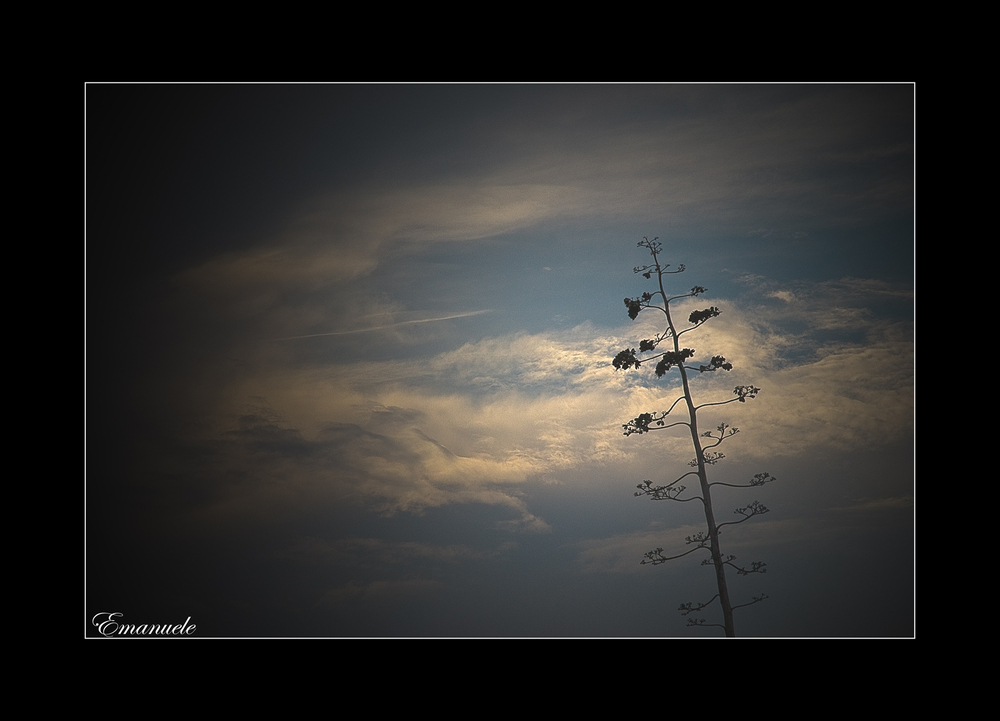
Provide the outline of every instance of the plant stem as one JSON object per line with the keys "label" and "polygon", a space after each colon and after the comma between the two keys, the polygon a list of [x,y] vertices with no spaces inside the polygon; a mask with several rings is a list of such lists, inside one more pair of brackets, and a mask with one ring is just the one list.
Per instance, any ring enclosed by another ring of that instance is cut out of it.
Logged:
{"label": "plant stem", "polygon": [[[725,632],[726,637],[735,637],[735,633],[732,608],[729,596],[725,570],[720,549],[718,529],[714,516],[710,487],[708,482],[703,452],[698,431],[697,412],[690,389],[686,370],[682,360],[677,366],[681,376],[684,396],[688,409],[689,417],[689,426],[696,455],[697,465],[697,473],[701,486],[705,514],[711,545],[710,549],[716,574],[720,602],[722,607]],[[667,322],[670,329],[675,353],[680,357],[680,348],[678,334],[673,323],[662,279],[663,272],[658,260],[657,254],[654,249],[652,253],[657,268],[659,288],[662,295]]]}

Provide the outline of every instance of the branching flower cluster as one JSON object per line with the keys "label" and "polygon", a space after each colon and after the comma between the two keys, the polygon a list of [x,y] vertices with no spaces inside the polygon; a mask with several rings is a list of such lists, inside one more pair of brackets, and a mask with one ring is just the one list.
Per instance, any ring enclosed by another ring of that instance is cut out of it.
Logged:
{"label": "branching flower cluster", "polygon": [[699,532],[691,536],[687,536],[685,540],[688,545],[697,543],[701,547],[707,547],[711,540],[709,535],[704,532]]}
{"label": "branching flower cluster", "polygon": [[666,562],[667,559],[662,557],[662,547],[644,553],[644,558],[640,562],[641,566],[648,563],[655,565]]}
{"label": "branching flower cluster", "polygon": [[761,594],[758,596],[752,596],[751,602],[733,607],[734,609],[741,608],[753,605],[764,600],[769,597],[765,594]]}
{"label": "branching flower cluster", "polygon": [[653,486],[651,480],[646,480],[636,486],[639,490],[634,493],[634,496],[649,496],[653,500],[695,500],[695,498],[685,499],[679,499],[680,495],[686,490],[686,486],[682,485],[675,485],[677,481],[671,484],[658,486]]}
{"label": "branching flower cluster", "polygon": [[709,319],[719,316],[721,312],[717,307],[711,307],[707,309],[692,312],[689,317],[689,322],[693,324],[699,324],[703,323]]}
{"label": "branching flower cluster", "polygon": [[[711,452],[709,453],[702,453],[700,457],[703,464],[708,465],[714,465],[726,457],[722,452]],[[699,458],[697,457],[689,462],[688,465],[692,467],[699,467]]]}
{"label": "branching flower cluster", "polygon": [[718,436],[714,435],[712,431],[707,431],[701,435],[702,437],[709,438],[716,440],[714,444],[704,447],[705,449],[712,448],[721,444],[724,440],[729,438],[739,432],[739,428],[733,427],[726,423],[722,423],[716,429],[719,434]]}
{"label": "branching flower cluster", "polygon": [[742,515],[747,519],[755,515],[761,515],[770,511],[768,508],[758,501],[755,500],[746,507],[735,509],[734,513]]}
{"label": "branching flower cluster", "polygon": [[720,369],[728,371],[731,371],[733,367],[732,363],[728,362],[724,356],[714,356],[711,360],[709,365],[701,365],[697,370],[700,372],[712,372]]}
{"label": "branching flower cluster", "polygon": [[[683,617],[692,613],[698,612],[710,605],[713,601],[719,597],[717,593],[713,598],[706,602],[695,605],[689,602],[680,605],[679,610]],[[698,625],[704,624],[704,621],[700,621]]]}
{"label": "branching flower cluster", "polygon": [[695,352],[693,349],[685,348],[678,351],[670,351],[663,353],[661,359],[655,368],[655,373],[658,378],[661,377],[674,366],[679,366],[688,358],[693,357]]}
{"label": "branching flower cluster", "polygon": [[624,431],[623,435],[628,436],[634,434],[640,434],[649,432],[656,429],[650,427],[650,423],[655,423],[655,426],[663,427],[665,423],[664,419],[668,412],[664,412],[657,417],[650,413],[644,413],[640,414],[623,426]]}
{"label": "branching flower cluster", "polygon": [[[735,386],[732,398],[695,405],[690,388],[688,372],[699,373],[733,370],[734,364],[722,355],[711,356],[710,360],[692,365],[685,364],[697,354],[694,349],[680,347],[679,336],[696,329],[722,313],[716,305],[693,311],[688,316],[689,327],[678,330],[671,314],[671,301],[702,295],[707,289],[696,285],[688,292],[670,297],[663,286],[666,275],[684,272],[685,267],[679,264],[674,270],[658,259],[663,247],[656,239],[645,238],[638,245],[650,252],[653,263],[633,268],[635,273],[656,281],[656,290],[624,299],[630,318],[634,320],[645,310],[654,309],[663,314],[666,326],[655,337],[640,340],[638,349],[629,348],[618,353],[611,362],[615,370],[639,369],[644,363],[656,361],[654,373],[659,379],[674,369],[680,374],[682,394],[667,411],[639,414],[622,426],[626,437],[685,425],[690,433],[696,457],[687,464],[694,469],[666,484],[655,484],[649,478],[636,485],[635,497],[644,496],[656,501],[700,501],[704,506],[707,529],[685,538],[689,549],[674,556],[664,556],[662,547],[646,552],[640,564],[658,565],[705,549],[712,555],[701,563],[715,568],[719,593],[707,602],[681,604],[680,611],[684,616],[701,611],[718,599],[722,610],[723,624],[707,624],[704,619],[687,619],[689,626],[716,626],[724,628],[727,636],[735,635],[732,611],[764,600],[767,595],[754,596],[750,603],[733,606],[729,598],[725,567],[729,566],[740,576],[767,572],[763,561],[754,561],[747,567],[737,566],[733,555],[723,556],[719,546],[719,537],[723,526],[736,525],[768,511],[758,500],[734,511],[741,520],[723,523],[715,521],[711,486],[758,487],[777,479],[765,472],[756,474],[747,484],[709,483],[706,469],[724,459],[724,453],[711,450],[740,431],[723,421],[714,431],[698,432],[698,411],[709,406],[720,406],[755,398],[761,390],[752,384]],[[683,497],[688,488],[679,482],[689,476],[697,476],[702,494]],[[687,419],[668,423],[666,419],[680,402],[687,408]],[[640,355],[655,351],[664,341],[671,341],[673,348],[648,356]]]}
{"label": "branching flower cluster", "polygon": [[730,564],[737,569],[737,574],[745,576],[754,573],[766,573],[767,571],[765,562],[760,561],[752,561],[750,569],[743,568]]}
{"label": "branching flower cluster", "polygon": [[625,297],[624,302],[628,309],[628,316],[634,321],[643,308],[650,307],[649,302],[653,296],[649,292],[644,292],[641,296],[634,299]]}
{"label": "branching flower cluster", "polygon": [[618,353],[613,360],[612,363],[616,370],[622,369],[627,370],[632,367],[638,368],[642,363],[635,357],[636,349],[627,349]]}

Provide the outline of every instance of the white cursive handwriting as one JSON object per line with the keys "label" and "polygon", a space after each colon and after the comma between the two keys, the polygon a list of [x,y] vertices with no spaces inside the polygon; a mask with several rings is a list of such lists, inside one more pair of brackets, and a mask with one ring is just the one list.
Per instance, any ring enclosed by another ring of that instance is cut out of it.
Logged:
{"label": "white cursive handwriting", "polygon": [[92,625],[96,626],[99,633],[105,637],[116,636],[153,636],[158,635],[177,636],[192,635],[196,628],[196,624],[190,624],[191,619],[190,615],[183,624],[144,624],[138,625],[121,623],[118,619],[122,618],[123,614],[119,612],[99,612],[92,619]]}

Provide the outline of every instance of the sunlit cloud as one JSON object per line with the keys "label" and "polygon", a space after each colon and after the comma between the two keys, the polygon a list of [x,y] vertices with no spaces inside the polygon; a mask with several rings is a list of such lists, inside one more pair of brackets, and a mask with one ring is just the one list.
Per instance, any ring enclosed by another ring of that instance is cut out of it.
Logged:
{"label": "sunlit cloud", "polygon": [[[480,503],[508,508],[515,528],[544,531],[548,525],[516,491],[528,481],[569,477],[570,471],[601,463],[635,463],[640,455],[663,459],[676,452],[691,454],[682,433],[659,433],[654,449],[622,437],[622,424],[641,412],[665,410],[679,394],[676,378],[655,379],[648,370],[615,371],[609,362],[616,352],[656,333],[656,323],[645,317],[613,330],[587,324],[563,331],[487,338],[415,362],[388,359],[294,369],[279,364],[266,372],[240,377],[220,396],[219,427],[234,442],[255,444],[257,457],[248,473],[282,478],[282,489],[299,487],[303,503],[346,496],[389,515],[455,504]],[[698,403],[731,399],[734,385],[752,383],[764,389],[756,401],[705,409],[703,423],[728,422],[745,430],[726,444],[745,458],[797,457],[818,446],[848,450],[892,442],[912,433],[912,348],[907,331],[852,306],[844,320],[832,321],[837,308],[818,299],[830,289],[817,285],[799,287],[793,305],[745,307],[738,302],[719,301],[723,314],[684,339],[705,358],[722,352],[736,364],[732,373],[694,374],[692,381]],[[225,415],[252,395],[264,396],[277,414],[240,430],[225,430]],[[857,340],[824,339],[815,332],[844,324],[860,334]],[[706,302],[693,298],[675,304],[680,319]],[[792,315],[809,331],[790,333],[781,329]],[[261,491],[260,503],[275,503],[274,491]],[[858,297],[840,297],[849,306],[858,304]]]}

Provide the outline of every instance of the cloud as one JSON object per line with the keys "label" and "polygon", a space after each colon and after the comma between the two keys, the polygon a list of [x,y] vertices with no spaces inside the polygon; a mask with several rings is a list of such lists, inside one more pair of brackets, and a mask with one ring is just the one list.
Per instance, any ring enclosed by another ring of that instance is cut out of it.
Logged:
{"label": "cloud", "polygon": [[200,295],[226,316],[248,316],[270,311],[278,304],[372,274],[388,253],[407,254],[431,244],[474,241],[524,229],[575,212],[588,212],[592,198],[571,186],[532,183],[498,184],[489,181],[469,184],[425,186],[389,191],[331,191],[303,204],[289,220],[284,231],[270,243],[217,256],[176,276],[176,284]]}
{"label": "cloud", "polygon": [[[475,178],[407,187],[328,191],[301,205],[274,243],[212,258],[174,279],[202,316],[215,318],[220,333],[230,333],[239,369],[215,367],[190,394],[209,419],[213,434],[199,439],[220,463],[245,480],[239,494],[220,484],[213,501],[217,510],[232,504],[306,504],[344,499],[369,504],[383,514],[414,513],[451,504],[480,503],[509,509],[514,527],[545,531],[547,522],[533,514],[518,489],[531,480],[564,478],[594,463],[634,462],[639,455],[658,460],[690,452],[682,433],[658,433],[655,449],[622,439],[622,424],[640,413],[667,409],[681,392],[673,375],[657,381],[649,370],[614,372],[609,363],[617,352],[661,331],[651,313],[613,329],[586,323],[558,332],[501,334],[419,353],[401,352],[409,342],[489,311],[409,309],[380,287],[376,272],[389,256],[400,265],[438,243],[465,244],[570,218],[579,223],[598,213],[625,214],[672,184],[686,184],[671,200],[690,220],[719,213],[717,206],[756,172],[776,172],[790,183],[768,182],[764,191],[782,203],[791,185],[797,195],[811,190],[796,178],[810,138],[792,136],[776,157],[761,150],[784,136],[764,116],[752,115],[726,149],[706,148],[706,138],[728,137],[680,119],[663,128],[623,127],[625,152],[579,147],[560,148],[558,159],[543,152],[527,164],[497,165]],[[849,449],[886,443],[912,433],[912,327],[888,320],[878,305],[911,303],[910,291],[878,280],[847,278],[825,283],[778,283],[767,278],[744,276],[745,295],[732,300],[688,299],[676,304],[675,316],[683,325],[691,311],[718,304],[724,314],[682,339],[701,363],[720,353],[736,365],[732,373],[693,374],[692,383],[699,404],[733,399],[733,386],[750,383],[764,389],[757,400],[704,409],[706,428],[724,420],[745,430],[725,445],[753,457],[796,456],[815,446]],[[816,111],[815,99],[782,108],[785,118]],[[244,410],[250,397],[267,398],[253,413]],[[634,188],[636,162],[650,172]],[[322,351],[305,340],[327,338]]]}
{"label": "cloud", "polygon": [[[722,303],[723,314],[685,339],[689,345],[706,354],[722,353],[736,365],[731,374],[714,373],[711,378],[694,378],[697,400],[709,389],[716,393],[731,393],[734,384],[752,384],[763,389],[756,401],[706,410],[705,421],[725,420],[754,433],[737,437],[731,445],[754,456],[797,455],[812,447],[858,448],[875,446],[911,436],[913,426],[913,325],[879,316],[867,290],[859,290],[843,283],[800,285],[777,304],[754,303],[751,297],[737,303]],[[678,306],[682,314],[698,304],[686,302]]]}
{"label": "cloud", "polygon": [[[887,110],[902,107],[909,114],[905,88],[898,93],[880,91],[870,97],[831,90],[786,94],[776,91],[762,104],[758,91],[733,89],[726,103],[736,103],[740,112],[716,113],[719,96],[712,89],[661,86],[623,93],[614,113],[602,112],[614,90],[567,89],[559,106],[538,106],[559,118],[546,117],[546,127],[559,129],[538,137],[537,117],[506,116],[495,127],[487,119],[476,129],[491,146],[491,162],[466,168],[461,175],[427,175],[412,184],[340,187],[317,191],[290,215],[282,232],[269,242],[212,258],[179,275],[177,283],[197,290],[218,312],[241,317],[272,310],[278,305],[302,303],[302,297],[371,276],[390,257],[408,256],[442,243],[467,243],[564,223],[575,228],[618,222],[633,224],[668,218],[672,229],[704,232],[732,231],[795,236],[806,216],[851,225],[862,206],[912,207],[912,147],[884,137],[884,126],[896,117]],[[714,111],[697,119],[686,113],[660,113],[656,122],[649,120],[649,102]],[[867,164],[895,157],[907,167],[875,173]],[[348,327],[300,332],[294,328],[276,337],[348,331]],[[771,218],[787,218],[794,227],[756,229]],[[635,113],[620,110],[637,103]]]}
{"label": "cloud", "polygon": [[[217,478],[241,478],[239,487],[219,485],[211,506],[243,513],[259,504],[261,515],[276,508],[342,502],[363,503],[383,514],[414,513],[452,504],[484,504],[508,509],[511,529],[545,531],[549,522],[535,514],[520,489],[529,481],[550,480],[571,484],[574,473],[597,464],[629,464],[636,467],[683,466],[691,454],[688,440],[676,430],[655,433],[656,443],[622,437],[622,424],[639,413],[665,410],[680,393],[676,377],[658,380],[646,369],[616,373],[609,362],[616,352],[656,333],[649,313],[636,322],[611,330],[585,324],[566,331],[488,337],[414,361],[404,358],[290,365],[276,355],[216,390],[216,438],[203,441],[217,459]],[[706,408],[701,415],[706,430],[723,420],[743,430],[719,449],[745,459],[799,457],[818,447],[847,451],[880,446],[912,435],[912,339],[908,325],[879,318],[860,302],[873,289],[866,283],[802,284],[777,304],[751,302],[778,291],[768,291],[744,301],[715,301],[724,313],[682,339],[704,359],[720,352],[735,363],[734,371],[692,375],[696,403],[733,399],[733,385],[751,383],[763,389],[757,400]],[[253,395],[267,398],[267,407],[245,410],[233,421],[227,419]],[[708,302],[694,298],[675,304],[680,319]],[[826,330],[851,329],[849,336],[824,337]]]}

